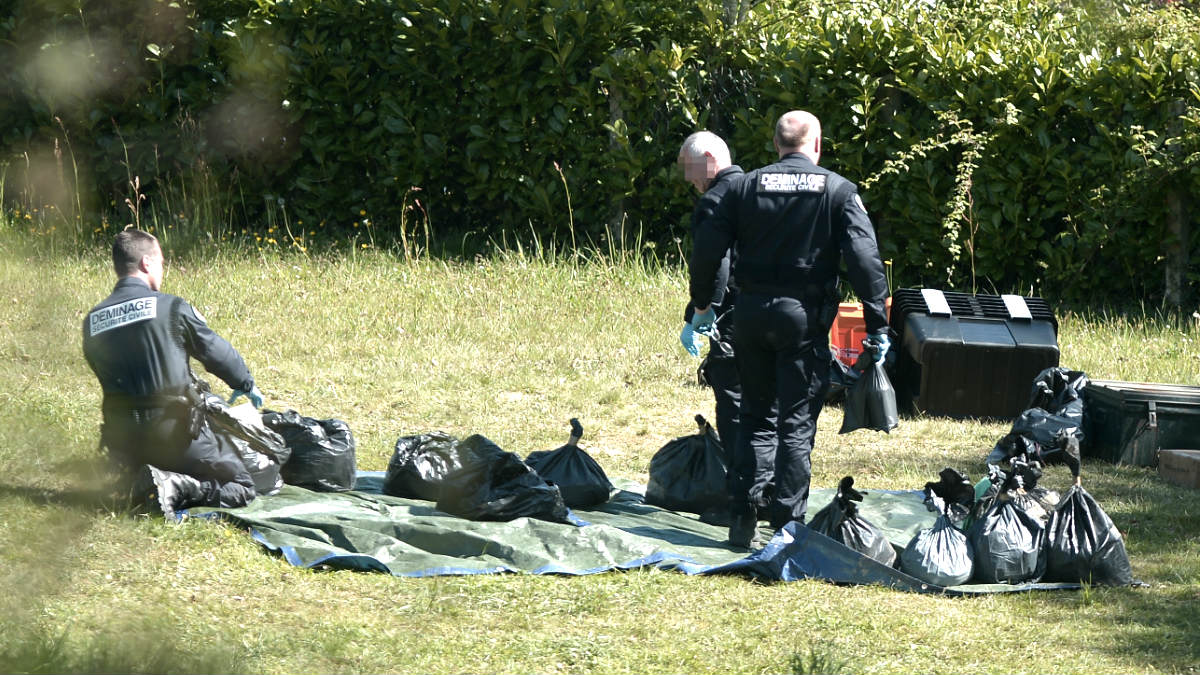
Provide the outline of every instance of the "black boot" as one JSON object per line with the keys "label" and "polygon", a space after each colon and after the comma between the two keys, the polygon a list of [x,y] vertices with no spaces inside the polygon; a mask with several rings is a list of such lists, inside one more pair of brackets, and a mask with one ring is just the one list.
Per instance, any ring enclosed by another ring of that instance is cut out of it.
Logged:
{"label": "black boot", "polygon": [[729,543],[733,546],[743,548],[754,548],[761,545],[758,535],[758,525],[755,513],[751,511],[747,513],[732,513],[729,529]]}
{"label": "black boot", "polygon": [[134,505],[147,505],[152,512],[160,512],[166,519],[174,519],[176,511],[205,503],[206,497],[204,487],[200,481],[188,475],[159,469],[150,465],[143,465],[134,480],[131,495]]}

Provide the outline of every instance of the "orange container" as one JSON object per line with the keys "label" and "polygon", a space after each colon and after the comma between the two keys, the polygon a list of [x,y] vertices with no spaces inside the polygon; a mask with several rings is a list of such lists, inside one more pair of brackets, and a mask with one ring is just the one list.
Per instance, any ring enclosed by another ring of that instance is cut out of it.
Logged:
{"label": "orange container", "polygon": [[[862,350],[862,342],[867,336],[862,302],[846,302],[840,304],[830,332],[830,345],[839,361],[848,366],[853,366]],[[886,311],[890,316],[891,298],[886,300]]]}

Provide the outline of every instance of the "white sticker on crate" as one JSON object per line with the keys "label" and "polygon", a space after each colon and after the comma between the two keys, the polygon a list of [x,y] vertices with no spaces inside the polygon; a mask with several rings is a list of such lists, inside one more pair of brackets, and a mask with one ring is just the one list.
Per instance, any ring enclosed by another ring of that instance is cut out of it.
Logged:
{"label": "white sticker on crate", "polygon": [[1032,316],[1023,296],[1005,294],[1001,296],[1011,319],[1017,319],[1032,320]]}
{"label": "white sticker on crate", "polygon": [[952,316],[952,313],[944,294],[941,290],[925,288],[921,290],[923,298],[930,315]]}

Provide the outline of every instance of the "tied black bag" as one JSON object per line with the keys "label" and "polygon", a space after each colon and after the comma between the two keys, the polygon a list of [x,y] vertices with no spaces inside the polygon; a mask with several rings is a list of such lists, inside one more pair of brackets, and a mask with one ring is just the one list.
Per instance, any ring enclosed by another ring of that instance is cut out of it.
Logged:
{"label": "tied black bag", "polygon": [[459,442],[461,456],[470,457],[474,460],[447,474],[442,484],[436,508],[453,515],[472,520],[507,521],[522,517],[530,517],[553,522],[569,523],[568,510],[557,487],[549,484],[514,453],[507,452],[485,437],[475,434]]}
{"label": "tied black bag", "polygon": [[966,534],[961,528],[970,513],[975,501],[974,489],[965,475],[948,467],[939,472],[940,481],[926,483],[924,501],[928,509],[939,514],[933,526],[919,531],[907,545],[900,557],[900,567],[905,573],[932,584],[945,587],[966,583],[971,578],[974,568],[974,553]]}
{"label": "tied black bag", "polygon": [[1047,532],[1047,560],[1046,577],[1048,581],[1081,582],[1102,585],[1130,585],[1135,583],[1129,558],[1121,534],[1107,514],[1079,482],[1069,490],[1051,516]]}
{"label": "tied black bag", "polygon": [[558,487],[567,506],[574,508],[585,508],[607,502],[614,488],[603,469],[588,453],[578,446],[578,441],[582,438],[583,430],[578,418],[570,420],[571,432],[567,444],[554,450],[534,452],[527,456],[525,462],[545,480]]}
{"label": "tied black bag", "polygon": [[702,415],[696,415],[695,420],[700,431],[696,434],[677,438],[664,445],[651,459],[645,503],[676,511],[700,514],[710,511],[717,513],[728,510],[729,501],[725,453],[715,432]]}
{"label": "tied black bag", "polygon": [[280,435],[291,452],[289,460],[282,466],[281,473],[285,483],[317,491],[330,492],[348,491],[354,488],[356,476],[355,440],[347,424],[343,421],[335,419],[320,420],[302,416],[293,409],[283,413],[272,411],[265,412],[262,417],[265,425]]}
{"label": "tied black bag", "polygon": [[895,390],[884,368],[884,364],[879,358],[880,347],[864,339],[862,351],[853,368],[863,374],[848,388],[845,400],[843,425],[838,433],[843,434],[860,429],[868,429],[888,433],[899,425]]}
{"label": "tied black bag", "polygon": [[1046,570],[1045,531],[1042,521],[1024,509],[1020,501],[1007,491],[1001,491],[994,499],[981,518],[975,521],[968,533],[975,559],[975,579],[983,583],[998,583],[1015,584],[1040,581]]}
{"label": "tied black bag", "polygon": [[841,480],[834,500],[814,516],[808,526],[812,529],[833,539],[862,554],[888,566],[893,566],[896,560],[896,552],[882,531],[858,514],[857,502],[863,501],[864,494],[853,488],[853,477],[847,476]]}

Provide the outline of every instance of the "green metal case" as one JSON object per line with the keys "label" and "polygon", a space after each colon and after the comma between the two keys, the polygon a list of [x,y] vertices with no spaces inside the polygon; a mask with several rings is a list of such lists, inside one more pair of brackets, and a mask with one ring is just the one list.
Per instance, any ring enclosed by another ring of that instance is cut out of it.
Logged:
{"label": "green metal case", "polygon": [[1159,449],[1166,448],[1200,449],[1200,387],[1183,385],[1102,380],[1091,380],[1084,391],[1084,421],[1085,441],[1081,449],[1083,456],[1100,458],[1114,463],[1148,467],[1157,466]]}

